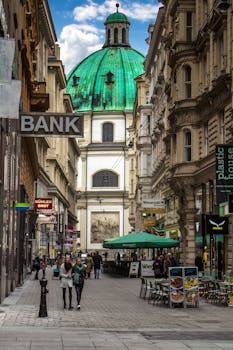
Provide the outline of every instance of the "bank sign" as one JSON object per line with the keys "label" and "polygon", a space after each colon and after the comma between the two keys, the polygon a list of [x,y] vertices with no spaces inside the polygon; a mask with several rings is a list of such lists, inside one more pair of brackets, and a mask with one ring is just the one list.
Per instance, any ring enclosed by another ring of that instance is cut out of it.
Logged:
{"label": "bank sign", "polygon": [[233,145],[217,145],[216,148],[216,194],[217,204],[223,203],[228,201],[228,197],[229,193],[233,193]]}
{"label": "bank sign", "polygon": [[83,137],[83,115],[78,114],[58,113],[45,113],[33,112],[31,113],[21,113],[20,118],[20,133],[24,136],[31,136],[35,137],[52,136],[60,137],[64,136],[69,137]]}

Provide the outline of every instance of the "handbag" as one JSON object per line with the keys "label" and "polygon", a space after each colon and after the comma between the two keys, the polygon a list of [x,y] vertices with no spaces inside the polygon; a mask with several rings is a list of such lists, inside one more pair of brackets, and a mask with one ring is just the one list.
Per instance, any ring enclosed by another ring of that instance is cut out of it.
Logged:
{"label": "handbag", "polygon": [[84,275],[80,274],[79,277],[79,284],[83,284],[84,282]]}
{"label": "handbag", "polygon": [[81,274],[75,273],[74,276],[74,281],[73,281],[75,285],[83,284],[84,282],[84,276]]}

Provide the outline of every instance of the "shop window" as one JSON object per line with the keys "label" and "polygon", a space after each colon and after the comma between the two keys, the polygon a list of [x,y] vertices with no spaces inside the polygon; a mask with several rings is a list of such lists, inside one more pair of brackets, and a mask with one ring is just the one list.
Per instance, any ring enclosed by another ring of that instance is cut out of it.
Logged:
{"label": "shop window", "polygon": [[103,124],[103,142],[113,142],[113,124],[108,122]]}
{"label": "shop window", "polygon": [[104,170],[106,171],[100,171],[96,173],[93,177],[93,187],[118,187],[118,175],[111,171]]}

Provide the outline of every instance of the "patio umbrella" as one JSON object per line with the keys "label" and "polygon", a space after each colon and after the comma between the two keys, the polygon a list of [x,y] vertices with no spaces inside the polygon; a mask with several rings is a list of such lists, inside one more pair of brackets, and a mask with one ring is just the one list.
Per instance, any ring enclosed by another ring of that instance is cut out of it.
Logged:
{"label": "patio umbrella", "polygon": [[124,249],[147,248],[167,248],[179,246],[179,241],[164,237],[151,234],[144,232],[140,232],[138,233],[125,235],[111,240],[108,239],[103,242],[103,246],[104,248],[115,249]]}

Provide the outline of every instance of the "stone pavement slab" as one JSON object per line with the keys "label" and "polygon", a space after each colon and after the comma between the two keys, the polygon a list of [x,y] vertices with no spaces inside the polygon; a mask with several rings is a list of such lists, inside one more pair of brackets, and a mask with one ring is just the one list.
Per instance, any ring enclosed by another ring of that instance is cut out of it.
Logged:
{"label": "stone pavement slab", "polygon": [[[40,298],[40,287],[39,282],[34,280],[32,275],[22,287],[16,289],[0,306],[0,350],[16,350],[37,350],[42,349],[71,350],[75,349],[90,350],[149,350],[153,349],[158,350],[214,350],[233,349],[233,308],[213,305],[201,301],[200,308],[170,309],[163,305],[151,305],[145,300],[139,298],[140,279],[116,278],[105,275],[99,280],[90,279],[85,281],[80,311],[74,310],[70,311],[62,309],[62,293],[59,280],[51,278],[52,268],[48,273],[48,290],[47,300],[48,318],[38,318]],[[73,292],[73,303],[75,307],[76,298]]]}

